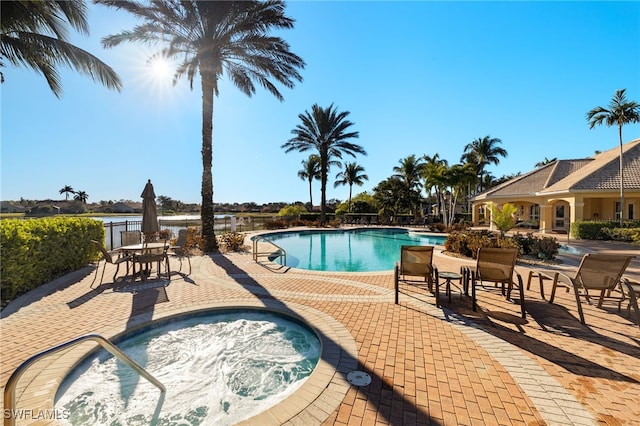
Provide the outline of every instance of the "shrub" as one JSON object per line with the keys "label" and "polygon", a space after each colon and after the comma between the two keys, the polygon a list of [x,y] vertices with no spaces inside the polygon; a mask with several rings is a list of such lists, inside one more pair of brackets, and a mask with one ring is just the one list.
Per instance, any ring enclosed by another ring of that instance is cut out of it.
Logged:
{"label": "shrub", "polygon": [[244,244],[245,235],[237,232],[227,232],[218,237],[219,243],[223,249],[227,252],[235,252],[240,251]]}
{"label": "shrub", "polygon": [[298,217],[302,214],[307,213],[307,211],[305,207],[301,205],[289,205],[280,209],[280,210],[277,215],[277,216],[282,217]]}
{"label": "shrub", "polygon": [[185,245],[185,251],[190,249],[203,247],[202,240],[202,236],[201,227],[187,227],[187,237]]}
{"label": "shrub", "polygon": [[533,243],[531,247],[531,254],[537,255],[537,257],[543,260],[550,260],[555,258],[558,253],[558,250],[560,246],[556,238],[550,237],[543,237],[541,238],[534,238]]}
{"label": "shrub", "polygon": [[497,237],[489,231],[483,230],[481,231],[455,232],[450,233],[445,242],[445,249],[451,252],[460,254],[467,257],[476,258],[478,249],[482,247],[511,248],[518,248],[519,255],[528,254],[535,255],[546,260],[554,258],[557,254],[560,245],[555,238],[549,237],[537,238],[531,234],[523,235],[517,234],[512,237]]}
{"label": "shrub", "polygon": [[12,299],[64,274],[81,268],[98,259],[100,255],[90,240],[104,241],[104,226],[102,221],[86,218],[65,218],[58,217],[23,220],[9,219],[0,221],[0,250],[2,254],[2,260],[0,267],[2,302]]}
{"label": "shrub", "polygon": [[285,229],[288,227],[288,223],[286,221],[280,220],[271,220],[273,221],[268,221],[264,223],[265,228],[269,230],[280,229]]}
{"label": "shrub", "polygon": [[636,242],[640,242],[640,228],[604,228],[600,231],[606,238],[617,241]]}
{"label": "shrub", "polygon": [[496,206],[493,202],[489,205],[492,215],[492,222],[497,228],[500,232],[502,236],[508,231],[515,226],[515,222],[514,215],[517,211],[517,207],[509,203],[504,204],[500,207]]}
{"label": "shrub", "polygon": [[537,238],[533,236],[532,232],[525,235],[519,234],[521,233],[516,233],[511,237],[516,241],[520,248],[523,255],[531,255],[533,252],[533,246]]}
{"label": "shrub", "polygon": [[640,233],[640,222],[636,221],[624,222],[621,227],[619,221],[577,221],[571,224],[571,236],[577,239],[606,240],[611,239],[625,241],[640,241],[640,238],[634,236]]}

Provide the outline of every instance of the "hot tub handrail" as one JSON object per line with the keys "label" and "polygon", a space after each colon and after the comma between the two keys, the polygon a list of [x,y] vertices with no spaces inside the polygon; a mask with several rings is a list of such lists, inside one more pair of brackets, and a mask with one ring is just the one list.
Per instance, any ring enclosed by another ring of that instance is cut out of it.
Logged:
{"label": "hot tub handrail", "polygon": [[[286,267],[286,250],[276,244],[272,241],[265,238],[261,235],[257,235],[252,239],[253,245],[253,259],[257,262],[259,256],[262,255],[279,257],[285,261],[281,264]],[[258,250],[258,241],[261,240],[270,244],[276,248],[276,252],[270,252],[260,253]]]}
{"label": "hot tub handrail", "polygon": [[87,334],[58,345],[36,354],[25,361],[13,372],[6,384],[4,391],[4,398],[5,426],[13,426],[15,423],[15,416],[11,415],[6,416],[6,413],[12,413],[15,409],[15,391],[18,381],[24,372],[34,363],[38,360],[45,357],[56,353],[82,342],[90,340],[94,341],[115,357],[126,364],[158,388],[164,394],[166,390],[165,386],[153,376],[116,346],[107,339],[100,335],[96,334]]}

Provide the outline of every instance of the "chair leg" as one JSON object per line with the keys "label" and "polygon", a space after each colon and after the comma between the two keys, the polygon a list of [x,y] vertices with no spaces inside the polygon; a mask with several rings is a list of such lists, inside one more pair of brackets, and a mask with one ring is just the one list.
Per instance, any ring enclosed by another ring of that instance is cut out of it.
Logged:
{"label": "chair leg", "polygon": [[395,265],[394,270],[394,279],[395,299],[395,304],[398,304],[399,300],[399,270],[398,265]]}
{"label": "chair leg", "polygon": [[[549,301],[549,303],[552,303],[555,297],[556,290],[559,277],[559,273],[557,271],[554,275],[552,286],[552,289]],[[569,289],[567,286],[567,291],[568,293]]]}
{"label": "chair leg", "polygon": [[439,286],[440,288],[439,275],[437,269],[435,272],[435,293],[436,303],[436,307],[440,307],[439,298]]}
{"label": "chair leg", "polygon": [[637,298],[636,293],[633,288],[629,282],[625,281],[625,283],[628,288],[629,296],[630,300],[629,305],[629,315],[630,313],[630,307],[633,306],[635,312],[639,328],[640,326],[640,310],[638,306],[638,302]]}
{"label": "chair leg", "polygon": [[585,321],[582,307],[580,298],[580,294],[578,285],[575,282],[573,283],[575,296],[577,304],[578,311],[580,319],[581,324],[586,324]]}
{"label": "chair leg", "polygon": [[[116,278],[119,271],[120,264],[118,263],[116,266],[116,270],[113,277],[113,281],[114,283],[116,282]],[[105,266],[106,268],[106,263]]]}
{"label": "chair leg", "polygon": [[471,273],[472,299],[472,310],[475,311],[477,310],[476,291],[476,280],[475,273],[473,270]]}
{"label": "chair leg", "polygon": [[[90,286],[90,288],[93,288],[93,284],[94,285],[98,275],[99,275],[100,265],[100,263],[103,261],[98,261],[98,263],[96,267],[96,272],[94,276],[93,280]],[[104,267],[100,283],[99,282],[98,286],[102,284],[102,282],[104,274]],[[106,267],[106,260],[105,262],[105,269]]]}
{"label": "chair leg", "polygon": [[523,319],[526,319],[525,301],[524,296],[524,286],[522,278],[519,274],[517,274],[517,278],[519,287],[519,293],[521,309],[521,314]]}

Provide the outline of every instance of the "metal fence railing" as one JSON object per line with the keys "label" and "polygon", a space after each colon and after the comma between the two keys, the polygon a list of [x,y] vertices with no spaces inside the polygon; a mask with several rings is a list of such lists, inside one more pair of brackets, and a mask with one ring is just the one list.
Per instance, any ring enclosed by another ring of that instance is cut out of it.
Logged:
{"label": "metal fence railing", "polygon": [[[271,222],[277,219],[275,216],[271,217],[265,216],[249,216],[239,217],[227,216],[223,218],[216,218],[214,224],[216,232],[219,233],[234,231],[240,232],[261,230],[266,229],[266,223]],[[121,236],[121,232],[128,231],[140,231],[142,223],[141,219],[112,222],[105,222],[105,245],[109,251],[122,246]],[[159,222],[160,231],[169,230],[173,237],[177,236],[179,229],[191,227],[200,227],[200,220],[160,220]]]}

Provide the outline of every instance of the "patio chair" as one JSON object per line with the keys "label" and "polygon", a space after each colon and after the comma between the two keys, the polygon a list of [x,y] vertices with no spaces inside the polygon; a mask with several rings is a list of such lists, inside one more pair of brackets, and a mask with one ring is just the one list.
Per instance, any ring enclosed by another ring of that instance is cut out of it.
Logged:
{"label": "patio chair", "polygon": [[189,271],[188,275],[191,275],[191,270],[190,255],[189,251],[186,247],[187,237],[188,233],[187,229],[180,229],[178,232],[178,236],[175,244],[169,248],[169,253],[174,255],[178,258],[180,262],[180,266],[179,271],[181,271],[182,266],[182,262],[183,256],[187,258],[189,266]]}
{"label": "patio chair", "polygon": [[[621,277],[634,256],[615,254],[586,254],[583,257],[574,278],[573,278],[561,272],[554,273],[552,279],[553,282],[552,291],[549,303],[552,303],[555,293],[557,287],[568,287],[574,289],[576,301],[581,323],[586,325],[580,297],[585,297],[587,303],[591,304],[591,296],[588,290],[594,290],[600,293],[597,307],[601,307],[604,299],[610,299],[618,303],[619,311],[621,304],[626,298],[621,285]],[[612,296],[611,293],[617,288],[622,291],[620,296]]]}
{"label": "patio chair", "polygon": [[139,231],[121,231],[121,245],[124,246],[139,244],[142,242],[141,236],[141,232]]}
{"label": "patio chair", "polygon": [[168,255],[168,251],[169,247],[166,243],[159,248],[155,247],[148,247],[151,243],[143,243],[143,247],[141,251],[134,254],[133,257],[134,268],[133,273],[135,273],[136,264],[140,264],[140,272],[143,282],[150,274],[150,265],[157,262],[157,275],[159,279],[163,275],[161,266],[164,262],[165,266],[165,276],[170,279],[170,267]]}
{"label": "patio chair", "polygon": [[638,298],[640,298],[640,283],[630,281],[628,278],[624,278],[623,281],[624,285],[623,289],[626,289],[630,301],[627,308],[628,314],[630,318],[631,314],[631,307],[633,307],[635,312],[637,321],[640,328],[640,309],[638,305]]}
{"label": "patio chair", "polygon": [[[432,262],[434,246],[420,246],[402,245],[401,250],[400,261],[396,263],[394,271],[395,297],[395,303],[398,304],[399,288],[399,282],[403,281],[411,284],[424,283],[428,285],[429,291],[433,291],[433,286],[437,270],[433,267]],[[406,277],[422,278],[422,280],[409,279]]]}
{"label": "patio chair", "polygon": [[478,284],[483,285],[483,282],[491,282],[496,285],[501,283],[501,291],[504,296],[506,286],[506,299],[510,300],[514,282],[513,276],[515,272],[518,287],[522,318],[526,318],[523,280],[519,273],[515,271],[518,250],[515,248],[494,248],[482,247],[478,249],[476,268],[468,273],[471,278],[472,292],[472,310],[477,311],[477,305],[476,288]]}
{"label": "patio chair", "polygon": [[[102,253],[103,259],[105,262],[103,268],[101,279],[98,287],[102,284],[107,263],[111,264],[116,265],[116,270],[113,277],[113,282],[115,282],[119,269],[121,263],[127,262],[127,274],[129,270],[129,262],[132,261],[132,257],[128,255],[124,255],[116,257],[105,248],[103,244],[95,240],[91,240],[95,247]],[[99,272],[100,263],[98,263],[95,276],[90,286],[92,289]]]}

